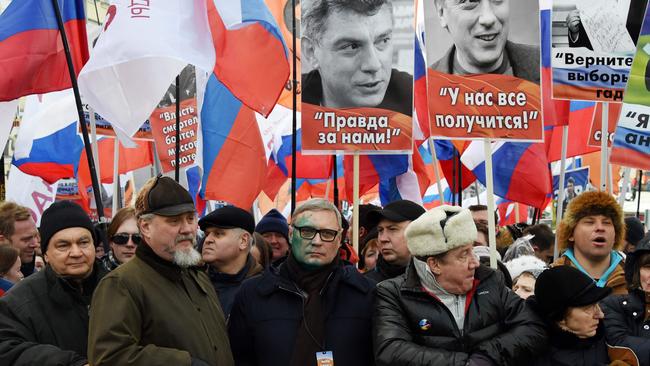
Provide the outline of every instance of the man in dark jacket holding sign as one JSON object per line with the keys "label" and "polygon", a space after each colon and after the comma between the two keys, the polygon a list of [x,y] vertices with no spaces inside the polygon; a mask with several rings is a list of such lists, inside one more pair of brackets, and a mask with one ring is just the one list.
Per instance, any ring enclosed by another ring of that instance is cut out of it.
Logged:
{"label": "man in dark jacket holding sign", "polygon": [[533,312],[527,309],[523,300],[504,286],[497,272],[481,266],[471,250],[478,234],[469,210],[454,206],[443,205],[427,212],[411,223],[406,230],[407,243],[413,257],[405,275],[380,283],[377,288],[377,300],[373,325],[375,357],[378,366],[423,365],[452,365],[465,366],[522,365],[543,349],[546,339],[544,325]]}

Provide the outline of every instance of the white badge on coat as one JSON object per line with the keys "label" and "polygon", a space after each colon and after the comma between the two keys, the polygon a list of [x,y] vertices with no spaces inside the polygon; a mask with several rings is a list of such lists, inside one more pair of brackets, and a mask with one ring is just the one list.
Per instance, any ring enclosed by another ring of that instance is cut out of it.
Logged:
{"label": "white badge on coat", "polygon": [[316,355],[317,362],[317,366],[334,366],[334,362],[333,355],[332,351],[324,351],[322,352],[317,352]]}

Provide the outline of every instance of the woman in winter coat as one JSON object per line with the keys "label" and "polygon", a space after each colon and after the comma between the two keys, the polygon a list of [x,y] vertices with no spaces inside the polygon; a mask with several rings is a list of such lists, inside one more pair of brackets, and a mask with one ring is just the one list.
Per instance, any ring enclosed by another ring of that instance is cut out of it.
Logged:
{"label": "woman in winter coat", "polygon": [[598,303],[611,293],[612,289],[597,287],[594,281],[579,270],[570,266],[559,266],[546,270],[540,274],[535,285],[535,295],[528,298],[527,302],[547,323],[549,339],[548,349],[544,352],[532,364],[536,366],[586,366],[609,365],[609,359],[601,320],[604,316]]}
{"label": "woman in winter coat", "polygon": [[625,274],[629,290],[628,295],[608,298],[602,304],[605,317],[604,323],[608,345],[630,348],[636,355],[641,366],[650,366],[650,234],[648,234],[636,245],[636,250],[628,255],[625,264]]}

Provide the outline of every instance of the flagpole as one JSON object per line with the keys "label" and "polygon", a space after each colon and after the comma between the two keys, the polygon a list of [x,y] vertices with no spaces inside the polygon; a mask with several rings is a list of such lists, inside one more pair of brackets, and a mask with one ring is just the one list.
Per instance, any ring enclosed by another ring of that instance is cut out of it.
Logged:
{"label": "flagpole", "polygon": [[[568,143],[568,125],[562,125],[562,145],[561,150],[560,173],[558,191],[558,197],[556,207],[556,231],[559,226],[563,213],[564,192],[565,182],[565,177],[566,159]],[[556,235],[555,239],[553,256],[555,261],[559,256],[559,251],[557,237]]]}
{"label": "flagpole", "polygon": [[452,196],[451,194],[452,200],[451,205],[455,205],[456,203],[456,195],[455,190],[456,192],[456,165],[455,152],[454,152],[451,160],[452,162],[452,173],[451,186],[451,190]]}
{"label": "flagpole", "polygon": [[[487,198],[488,213],[494,212],[495,206],[493,188],[493,174],[492,167],[491,144],[488,139],[483,139],[484,143],[484,151],[486,167]],[[490,268],[497,270],[497,261],[496,257],[497,253],[496,248],[496,224],[493,214],[488,214],[488,229],[489,233],[488,237],[490,256]]]}
{"label": "flagpole", "polygon": [[478,180],[475,180],[474,184],[475,188],[477,201],[477,205],[479,205],[481,204],[480,199],[479,188],[478,184]]}
{"label": "flagpole", "polygon": [[623,182],[621,190],[619,193],[619,197],[618,202],[622,208],[625,202],[625,198],[627,191],[627,187],[629,183],[630,179],[630,168],[626,167],[623,170]]}
{"label": "flagpole", "polygon": [[61,37],[67,62],[68,70],[75,98],[79,120],[81,126],[86,156],[87,157],[97,211],[98,220],[101,224],[105,219],[99,184],[97,177],[95,162],[93,158],[88,134],[88,130],[85,121],[82,104],[70,50],[65,31],[62,18],[57,0],[51,0],[57,20],[57,22]]}
{"label": "flagpole", "polygon": [[360,164],[359,151],[355,151],[353,158],[353,227],[352,225],[354,235],[353,236],[353,247],[355,252],[359,254],[359,236],[356,234],[359,233],[359,168]]}
{"label": "flagpole", "polygon": [[608,133],[608,125],[609,107],[608,102],[602,102],[602,112],[601,135],[601,158],[600,191],[606,191],[607,187],[607,167],[608,153],[607,149]]}
{"label": "flagpole", "polygon": [[[96,122],[95,113],[92,107],[88,106],[90,126],[91,140],[91,145],[94,161],[100,161],[99,158],[98,143],[96,129]],[[100,166],[97,166],[96,169],[97,179],[101,181],[101,175]],[[83,122],[85,123],[85,118]]]}
{"label": "flagpole", "polygon": [[175,89],[175,97],[176,101],[175,105],[176,107],[175,114],[176,112],[175,131],[175,180],[178,184],[180,177],[180,78],[180,74],[176,76]]}
{"label": "flagpole", "polygon": [[441,205],[445,205],[444,192],[442,187],[438,165],[437,154],[435,150],[435,144],[433,140],[433,136],[428,138],[429,148],[431,153],[432,159],[432,163],[434,174],[436,181],[439,197]]}
{"label": "flagpole", "polygon": [[459,152],[458,155],[458,159],[457,157],[458,167],[458,205],[462,207],[462,167],[461,156]]}
{"label": "flagpole", "polygon": [[114,187],[113,191],[112,208],[111,217],[114,218],[117,211],[120,207],[120,202],[119,195],[120,191],[119,172],[119,149],[120,143],[117,137],[114,140],[114,146],[113,167],[114,171],[113,172],[113,183]]}
{"label": "flagpole", "polygon": [[333,157],[333,181],[334,179],[333,185],[334,193],[333,197],[334,201],[334,205],[338,208],[340,208],[339,203],[339,199],[338,178],[338,166],[336,154],[334,154]]}
{"label": "flagpole", "polygon": [[296,192],[297,178],[296,171],[297,129],[297,73],[296,34],[296,0],[292,0],[292,69],[292,80],[291,85],[293,105],[292,112],[292,164],[291,187],[291,212],[292,214],[296,206]]}
{"label": "flagpole", "polygon": [[640,216],[640,211],[641,195],[643,171],[639,169],[637,172],[638,176],[638,180],[637,197],[637,204],[636,217],[639,218]]}

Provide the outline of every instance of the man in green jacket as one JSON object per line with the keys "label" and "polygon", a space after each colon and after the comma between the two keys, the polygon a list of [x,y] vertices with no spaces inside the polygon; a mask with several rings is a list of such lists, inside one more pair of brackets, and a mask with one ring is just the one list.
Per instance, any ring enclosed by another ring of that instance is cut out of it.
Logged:
{"label": "man in green jacket", "polygon": [[136,249],[136,257],[110,273],[99,285],[94,295],[90,311],[90,323],[88,347],[88,359],[93,366],[120,365],[177,365],[181,366],[234,365],[226,330],[224,317],[215,292],[206,274],[198,266],[202,257],[195,248],[197,225],[196,212],[190,193],[169,177],[156,177],[147,182],[137,197],[135,206],[139,229],[144,242]]}

